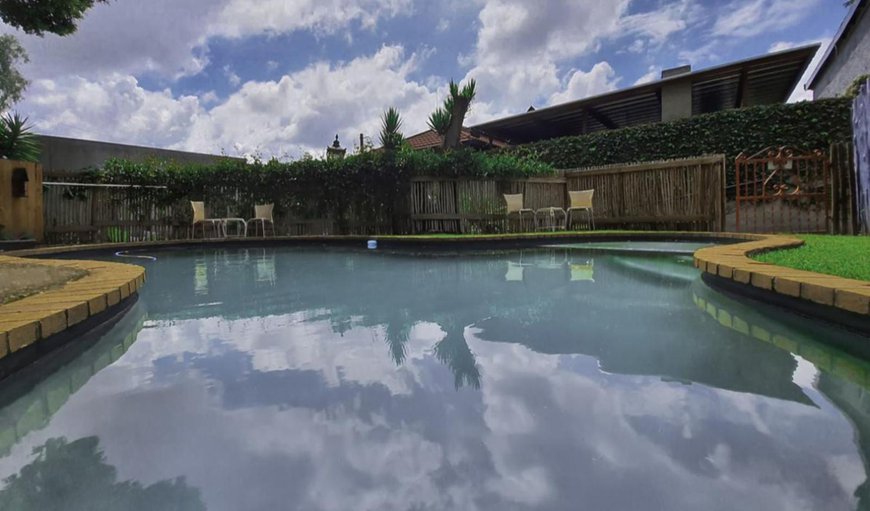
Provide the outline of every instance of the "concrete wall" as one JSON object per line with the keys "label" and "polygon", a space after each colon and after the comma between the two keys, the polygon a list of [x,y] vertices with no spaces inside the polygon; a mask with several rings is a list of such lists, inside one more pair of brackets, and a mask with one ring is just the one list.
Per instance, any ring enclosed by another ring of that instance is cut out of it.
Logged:
{"label": "concrete wall", "polygon": [[[23,236],[32,237],[38,241],[42,241],[44,237],[44,225],[42,171],[39,165],[32,163],[7,160],[0,160],[0,223],[3,227],[1,236],[16,239]],[[13,171],[18,168],[24,168],[27,172],[27,196],[14,198],[12,191],[12,177]]]}
{"label": "concrete wall", "polygon": [[170,160],[186,163],[213,163],[225,157],[221,156],[111,143],[51,136],[39,135],[39,141],[42,146],[42,155],[40,161],[45,173],[54,173],[65,172],[74,173],[79,172],[89,167],[100,167],[108,158],[121,158],[139,161],[154,158]]}
{"label": "concrete wall", "polygon": [[691,80],[687,79],[664,84],[661,90],[661,118],[662,122],[666,122],[691,117],[692,115],[692,85]]}
{"label": "concrete wall", "polygon": [[859,75],[870,74],[870,8],[860,7],[860,12],[856,12],[857,19],[854,27],[847,37],[841,39],[838,47],[834,49],[830,57],[830,61],[823,73],[818,76],[813,93],[816,99],[836,97],[843,94]]}

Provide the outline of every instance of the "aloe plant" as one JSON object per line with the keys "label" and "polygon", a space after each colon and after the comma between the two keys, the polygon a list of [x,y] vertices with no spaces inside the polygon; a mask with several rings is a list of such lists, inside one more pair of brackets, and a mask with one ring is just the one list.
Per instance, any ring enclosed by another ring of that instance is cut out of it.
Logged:
{"label": "aloe plant", "polygon": [[404,136],[400,131],[403,122],[397,109],[392,106],[384,112],[382,119],[382,127],[380,135],[380,141],[385,150],[394,150],[399,148],[404,140]]}
{"label": "aloe plant", "polygon": [[28,120],[26,117],[21,117],[17,112],[0,116],[0,158],[13,160],[30,161],[35,162],[39,160],[41,150],[35,134],[31,132],[32,127],[27,124]]}

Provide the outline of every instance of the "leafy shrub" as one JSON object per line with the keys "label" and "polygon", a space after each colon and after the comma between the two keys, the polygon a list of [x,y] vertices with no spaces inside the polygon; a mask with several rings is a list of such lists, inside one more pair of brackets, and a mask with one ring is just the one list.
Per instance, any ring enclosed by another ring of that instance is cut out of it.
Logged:
{"label": "leafy shrub", "polygon": [[333,217],[341,231],[348,231],[350,218],[368,224],[394,224],[399,221],[410,191],[410,180],[412,176],[511,178],[555,173],[551,166],[509,154],[490,154],[466,150],[441,152],[431,151],[413,151],[407,147],[395,151],[366,152],[343,159],[322,160],[306,159],[291,162],[259,161],[248,163],[227,159],[215,164],[180,164],[175,162],[155,160],[140,162],[112,159],[82,178],[88,182],[126,184],[145,186],[162,186],[166,189],[129,189],[140,198],[147,192],[155,202],[168,204],[184,200],[206,200],[217,212],[228,206],[248,210],[256,203],[275,203],[277,215],[288,214],[300,217]]}
{"label": "leafy shrub", "polygon": [[660,123],[548,140],[506,149],[507,154],[535,160],[560,168],[576,168],[619,163],[652,161],[723,153],[727,158],[729,184],[733,179],[733,160],[742,152],[756,152],[771,146],[791,146],[804,149],[828,149],[831,143],[851,141],[851,100],[838,98],[812,102],[772,105],[730,110],[664,123]]}
{"label": "leafy shrub", "polygon": [[0,115],[0,157],[11,160],[30,161],[35,162],[39,160],[41,150],[35,136],[31,131],[31,127],[27,124],[28,118],[20,116],[16,113]]}

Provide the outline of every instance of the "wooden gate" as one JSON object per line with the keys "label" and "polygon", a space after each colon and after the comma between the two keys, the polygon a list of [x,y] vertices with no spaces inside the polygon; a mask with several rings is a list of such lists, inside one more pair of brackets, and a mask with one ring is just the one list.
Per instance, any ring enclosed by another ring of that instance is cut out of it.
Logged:
{"label": "wooden gate", "polygon": [[830,195],[831,179],[828,157],[821,151],[803,151],[787,147],[769,148],[750,156],[742,154],[737,157],[735,166],[736,204],[736,228],[738,232],[828,232],[828,223],[830,216]]}

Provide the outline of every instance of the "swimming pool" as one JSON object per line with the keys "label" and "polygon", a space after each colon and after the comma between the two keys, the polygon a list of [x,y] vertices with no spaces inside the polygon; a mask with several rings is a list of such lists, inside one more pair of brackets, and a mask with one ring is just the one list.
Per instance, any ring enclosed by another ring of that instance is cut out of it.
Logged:
{"label": "swimming pool", "polygon": [[5,382],[0,397],[0,509],[207,509],[212,510],[335,509],[670,509],[852,509],[869,505],[866,461],[870,444],[870,365],[860,356],[868,339],[758,305],[741,303],[707,288],[687,256],[620,253],[554,248],[448,254],[278,247],[155,252],[140,299],[109,332],[80,342],[63,358]]}

